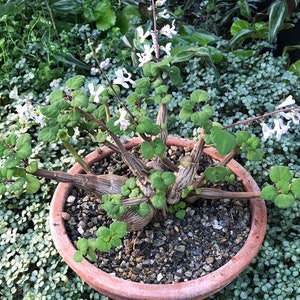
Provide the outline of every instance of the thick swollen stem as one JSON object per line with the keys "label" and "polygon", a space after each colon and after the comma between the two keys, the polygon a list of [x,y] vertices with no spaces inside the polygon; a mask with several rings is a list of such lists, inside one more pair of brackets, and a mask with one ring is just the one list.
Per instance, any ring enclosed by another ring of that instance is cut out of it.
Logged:
{"label": "thick swollen stem", "polygon": [[116,194],[120,193],[122,187],[125,183],[128,177],[111,174],[100,175],[88,174],[71,174],[66,172],[58,171],[54,171],[42,169],[38,169],[33,175],[39,177],[51,179],[57,182],[62,182],[69,183],[88,192],[93,192],[100,200],[103,194]]}

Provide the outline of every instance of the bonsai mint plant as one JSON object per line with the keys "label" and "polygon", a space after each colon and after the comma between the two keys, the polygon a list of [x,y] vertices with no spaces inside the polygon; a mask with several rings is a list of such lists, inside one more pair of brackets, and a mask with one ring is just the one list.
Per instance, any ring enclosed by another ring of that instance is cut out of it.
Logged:
{"label": "bonsai mint plant", "polygon": [[[299,107],[290,95],[271,112],[224,127],[214,121],[214,110],[209,104],[209,96],[206,91],[198,89],[191,93],[190,98],[180,102],[179,117],[194,124],[201,129],[190,155],[181,157],[177,164],[166,155],[166,143],[168,135],[168,106],[172,101],[172,90],[183,82],[180,70],[182,64],[194,57],[201,57],[213,68],[216,61],[222,59],[222,55],[216,48],[209,46],[210,36],[203,35],[203,45],[197,46],[188,44],[172,47],[172,39],[177,33],[174,21],[158,28],[157,19],[158,15],[168,20],[169,16],[162,7],[165,1],[153,1],[150,10],[153,15],[153,31],[138,27],[132,40],[124,37],[123,41],[132,48],[135,55],[133,61],[140,69],[138,78],[133,78],[126,68],[120,66],[115,78],[111,79],[107,72],[110,65],[110,58],[101,56],[101,45],[94,47],[90,43],[91,51],[90,56],[98,64],[90,71],[101,78],[101,83],[95,86],[81,75],[77,75],[67,80],[64,89],[54,90],[46,100],[46,106],[34,107],[25,101],[19,104],[16,108],[19,115],[19,126],[28,121],[39,124],[38,141],[48,144],[60,141],[82,167],[86,174],[73,175],[65,172],[40,168],[38,163],[32,156],[35,139],[30,130],[19,136],[14,133],[1,137],[0,144],[1,164],[0,175],[1,179],[0,194],[14,193],[19,197],[23,192],[34,193],[40,189],[40,178],[47,178],[62,182],[68,182],[93,194],[102,201],[100,206],[114,222],[108,227],[100,227],[95,239],[80,239],[77,244],[78,250],[73,258],[79,262],[86,256],[91,260],[96,259],[95,250],[108,251],[113,247],[119,246],[126,232],[142,230],[159,211],[166,216],[171,210],[184,219],[184,209],[189,203],[203,199],[231,199],[260,198],[272,201],[280,208],[290,207],[300,195],[300,178],[295,179],[286,166],[277,166],[270,169],[270,182],[265,185],[261,192],[233,192],[207,186],[208,183],[233,182],[235,177],[226,165],[237,155],[243,153],[248,160],[262,161],[264,157],[259,138],[254,136],[247,130],[234,131],[235,126],[263,120],[274,117],[274,129],[262,122],[262,127],[264,139],[275,133],[278,139],[287,132],[291,123],[299,124],[300,120]],[[118,153],[131,172],[131,178],[116,174],[98,175],[86,164],[74,142],[77,132],[83,132],[89,134],[97,144],[106,146]],[[215,165],[208,167],[198,175],[199,166],[204,148],[214,146],[223,159]],[[141,142],[138,156],[125,148],[126,140],[131,137],[139,137]],[[147,114],[157,108],[156,121]]]}

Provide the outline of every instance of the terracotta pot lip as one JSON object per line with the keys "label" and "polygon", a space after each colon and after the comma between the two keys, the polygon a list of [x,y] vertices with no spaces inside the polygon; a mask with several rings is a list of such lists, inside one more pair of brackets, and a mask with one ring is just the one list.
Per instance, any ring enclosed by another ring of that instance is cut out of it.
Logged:
{"label": "terracotta pot lip", "polygon": [[[66,263],[85,281],[96,290],[114,299],[134,299],[138,300],[145,299],[153,300],[190,299],[203,299],[209,295],[211,290],[219,291],[232,281],[236,276],[244,270],[250,263],[259,250],[263,242],[266,230],[267,216],[265,202],[260,199],[250,199],[251,221],[251,228],[247,239],[244,245],[236,255],[220,268],[202,277],[185,282],[169,284],[147,284],[128,281],[108,274],[94,266],[86,260],[80,263],[74,263],[73,256],[76,250],[74,246],[67,235],[63,220],[61,216],[64,208],[64,200],[68,195],[72,186],[65,183],[59,183],[53,197],[50,208],[50,229],[54,243],[58,251]],[[259,188],[254,180],[244,168],[235,161],[232,161],[229,166],[238,177],[246,174],[246,178],[242,180],[246,190],[259,191]],[[109,156],[112,152],[109,148],[103,147],[100,151],[94,151],[85,158],[88,164],[92,164],[100,159]],[[167,141],[168,146],[173,145],[193,147],[194,141],[179,138],[169,137]],[[207,148],[204,152],[216,158],[220,157],[214,148]],[[125,145],[128,148],[140,144],[140,139],[133,139]],[[70,173],[77,173],[81,171],[81,167],[77,164],[71,168]]]}

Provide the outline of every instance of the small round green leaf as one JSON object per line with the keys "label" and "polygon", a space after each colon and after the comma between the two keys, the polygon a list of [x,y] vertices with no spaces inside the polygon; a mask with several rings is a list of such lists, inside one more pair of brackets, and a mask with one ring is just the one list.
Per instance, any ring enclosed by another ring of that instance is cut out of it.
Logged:
{"label": "small round green leaf", "polygon": [[295,200],[292,194],[281,194],[277,196],[274,201],[275,205],[280,208],[288,208],[292,206],[294,204]]}

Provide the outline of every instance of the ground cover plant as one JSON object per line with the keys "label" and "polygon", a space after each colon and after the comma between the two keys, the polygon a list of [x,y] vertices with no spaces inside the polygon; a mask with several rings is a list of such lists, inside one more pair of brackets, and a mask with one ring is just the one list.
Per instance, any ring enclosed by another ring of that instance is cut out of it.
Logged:
{"label": "ground cover plant", "polygon": [[[8,288],[13,287],[12,291],[15,296],[22,294],[30,298],[34,299],[33,293],[40,291],[36,296],[36,299],[42,299],[42,292],[46,296],[50,297],[54,295],[48,288],[44,289],[45,286],[51,286],[54,281],[58,291],[57,292],[56,298],[63,297],[68,297],[72,299],[78,297],[74,288],[77,284],[81,290],[77,292],[84,298],[87,288],[75,277],[71,280],[67,279],[72,276],[64,265],[56,258],[53,249],[36,256],[37,250],[42,249],[42,245],[46,246],[50,239],[49,234],[45,228],[47,228],[46,224],[47,198],[49,202],[49,196],[45,195],[50,191],[50,186],[44,186],[44,190],[35,196],[26,196],[21,202],[13,197],[2,200],[5,206],[1,212],[3,217],[1,225],[4,239],[2,246],[3,251],[7,250],[7,243],[11,244],[11,248],[8,249],[9,257],[3,258],[4,272],[1,276],[9,283]],[[278,290],[274,290],[271,288],[281,281],[280,293],[286,297],[289,295],[297,295],[298,291],[294,286],[289,286],[285,279],[284,270],[292,262],[297,262],[297,253],[294,246],[289,242],[278,242],[278,244],[265,244],[265,256],[263,255],[260,263],[255,261],[254,264],[265,264],[272,259],[271,249],[277,248],[280,254],[283,246],[288,247],[291,254],[291,258],[287,257],[282,263],[277,270],[271,268],[271,274],[282,274],[282,276],[277,276],[275,281],[269,281],[266,272],[262,272],[262,276],[264,284],[261,284],[260,278],[257,274],[255,282],[257,286],[254,294],[252,286],[248,279],[244,281],[244,284],[238,284],[249,275],[242,276],[236,285],[232,285],[226,290],[237,299],[244,299],[245,295],[253,297],[253,299],[259,299],[258,295],[269,295],[273,297],[279,294]],[[276,90],[276,85],[274,84],[274,94],[270,94],[272,97],[278,93],[278,100],[280,100],[279,94],[283,91],[285,95],[297,93],[293,87],[298,83],[297,78],[290,73],[286,73],[282,80],[279,74],[283,69],[278,68],[278,83],[284,82],[283,87]],[[285,232],[294,233],[298,231],[297,222],[299,219],[296,206],[286,212],[286,216],[284,228]],[[45,165],[51,164],[55,169],[62,163],[54,159],[61,150],[60,146],[54,145],[51,153],[50,158],[46,158],[46,153],[42,154]],[[284,60],[268,59],[266,57],[258,58],[257,69],[264,63],[275,67],[268,69],[270,76],[274,68],[276,71],[276,63],[280,64]],[[297,143],[293,143],[289,141],[290,135],[285,144],[286,152],[296,153]],[[22,266],[19,272],[13,274],[11,267],[10,257],[14,257],[16,266]],[[208,81],[213,81],[215,75],[208,69],[207,74],[203,77]],[[247,104],[247,97],[244,102],[248,112],[255,108],[253,103]],[[13,119],[8,118],[2,124],[4,131],[8,124],[14,123]],[[241,112],[237,111],[235,116],[231,116],[233,123],[241,114],[245,114],[245,109]],[[230,59],[236,59],[237,63],[236,70],[238,70],[242,59],[233,55]],[[89,296],[92,300],[101,297],[90,290]],[[26,248],[27,242],[33,239],[37,239],[39,243],[31,245]],[[232,83],[241,85],[241,93],[243,90],[243,83],[233,78]],[[47,259],[50,258],[53,266],[57,266],[62,271],[53,270]],[[255,87],[254,78],[253,74],[253,81],[249,80],[255,91],[261,87]],[[293,159],[294,165],[294,171],[298,172],[295,155]],[[66,168],[73,163],[72,159],[64,162]],[[275,235],[276,230],[282,230],[281,226],[280,228],[270,232],[270,238]],[[46,203],[40,204],[39,197],[43,197]],[[229,99],[225,106],[232,104],[232,107],[236,107]],[[28,229],[24,224],[28,219],[30,227]],[[292,134],[297,136],[298,132],[295,127]],[[269,148],[275,144],[277,139],[273,139]],[[273,214],[276,216],[277,209],[272,207]],[[225,96],[232,100],[233,97],[229,93]],[[272,157],[267,164],[273,165]],[[294,224],[287,222],[289,218],[293,220]],[[48,278],[45,271],[51,271]],[[297,276],[294,270],[290,276]],[[265,97],[265,103],[268,103],[269,98]],[[37,229],[37,233],[33,232],[32,228]],[[11,235],[16,237],[16,240],[10,238]],[[11,111],[14,109],[6,107],[7,110]],[[270,77],[269,85],[272,81],[272,77]],[[18,204],[18,211],[14,208]],[[67,75],[68,78],[75,73]],[[56,278],[61,278],[60,283]],[[278,143],[279,152],[281,147]],[[39,147],[37,152],[42,150]],[[275,99],[273,103],[278,103]],[[254,169],[258,167],[256,163]],[[235,75],[238,79],[239,74]],[[280,156],[273,155],[275,158]],[[80,144],[80,135],[78,139]],[[18,239],[19,243],[15,244]],[[275,261],[271,264],[275,265]],[[250,63],[257,63],[253,61]]]}

